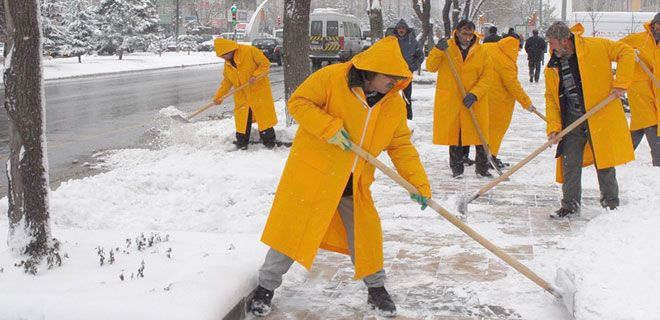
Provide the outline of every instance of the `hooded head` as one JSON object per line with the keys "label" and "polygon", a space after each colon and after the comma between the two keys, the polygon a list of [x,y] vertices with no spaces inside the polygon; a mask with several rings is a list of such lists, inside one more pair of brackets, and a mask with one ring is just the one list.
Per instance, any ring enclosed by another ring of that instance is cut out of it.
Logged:
{"label": "hooded head", "polygon": [[235,50],[238,49],[238,45],[236,42],[229,40],[221,38],[218,38],[214,39],[214,47],[217,57],[221,57],[226,54]]}
{"label": "hooded head", "polygon": [[498,31],[497,27],[493,26],[492,25],[489,29],[489,34],[497,34],[497,29]]}
{"label": "hooded head", "polygon": [[496,43],[499,50],[505,54],[511,61],[515,62],[517,59],[519,51],[519,40],[513,37],[506,37]]}
{"label": "hooded head", "polygon": [[399,90],[408,85],[412,76],[407,64],[401,53],[397,38],[391,36],[387,36],[377,42],[368,49],[354,56],[351,60],[351,62],[355,68],[366,71],[383,74],[391,78],[399,79],[393,89]]}
{"label": "hooded head", "polygon": [[656,42],[660,40],[660,12],[658,12],[651,21],[647,23],[648,27],[645,23],[645,28],[650,31],[653,35],[655,39]]}
{"label": "hooded head", "polygon": [[400,36],[398,37],[402,37],[408,34],[410,28],[404,19],[400,19],[398,23],[395,25],[394,30],[394,34]]}

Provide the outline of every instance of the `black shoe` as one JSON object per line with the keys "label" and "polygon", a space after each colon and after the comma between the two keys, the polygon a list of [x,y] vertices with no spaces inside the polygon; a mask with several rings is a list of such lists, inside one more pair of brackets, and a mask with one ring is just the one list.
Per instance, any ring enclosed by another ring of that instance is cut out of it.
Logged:
{"label": "black shoe", "polygon": [[395,305],[385,287],[377,287],[375,288],[368,288],[368,305],[372,310],[376,310],[381,316],[390,317],[395,317],[397,313]]}
{"label": "black shoe", "polygon": [[463,177],[463,172],[453,171],[452,173],[452,177],[456,179],[462,179]]}
{"label": "black shoe", "polygon": [[577,214],[579,210],[575,209],[571,209],[562,207],[555,211],[555,213],[550,215],[551,218],[568,218]]}
{"label": "black shoe", "polygon": [[249,299],[247,304],[248,312],[250,312],[255,316],[260,317],[267,316],[271,311],[271,303],[274,291],[266,289],[260,286],[258,286],[253,293],[252,297]]}
{"label": "black shoe", "polygon": [[[499,169],[503,169],[510,166],[510,165],[511,164],[502,162],[500,159],[495,156],[491,156],[493,161],[497,166]],[[492,164],[489,163],[490,168],[493,169],[494,169],[492,165]]]}
{"label": "black shoe", "polygon": [[613,198],[615,199],[608,200],[601,198],[600,203],[602,207],[610,210],[614,210],[618,207],[619,203],[619,202],[618,198]]}
{"label": "black shoe", "polygon": [[470,159],[467,155],[463,157],[462,160],[463,163],[468,166],[471,166],[475,164],[475,161]]}
{"label": "black shoe", "polygon": [[533,83],[534,82],[533,79],[530,79],[530,83]]}
{"label": "black shoe", "polygon": [[482,170],[477,170],[475,171],[477,175],[483,177],[491,178],[494,176],[487,170],[489,169],[480,169]]}

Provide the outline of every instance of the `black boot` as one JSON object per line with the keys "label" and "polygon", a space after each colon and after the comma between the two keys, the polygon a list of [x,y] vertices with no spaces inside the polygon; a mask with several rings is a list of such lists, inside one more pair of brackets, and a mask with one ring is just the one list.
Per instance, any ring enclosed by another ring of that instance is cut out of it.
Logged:
{"label": "black boot", "polygon": [[[503,169],[510,166],[510,165],[511,164],[502,162],[500,159],[495,156],[491,156],[492,159],[495,164],[499,169]],[[492,164],[489,163],[489,167],[492,169],[494,169],[492,165]]]}
{"label": "black boot", "polygon": [[479,176],[483,177],[492,178],[493,176],[488,170],[488,168],[481,168],[476,170],[475,169],[475,173]]}
{"label": "black boot", "polygon": [[275,132],[273,128],[269,128],[265,130],[260,132],[259,131],[260,137],[260,138],[265,147],[269,149],[273,149],[275,147],[276,143],[276,137]]}
{"label": "black boot", "polygon": [[260,286],[258,286],[253,293],[252,297],[249,299],[247,304],[248,312],[250,312],[255,316],[260,317],[267,316],[271,311],[271,302],[274,292],[274,291],[266,289]]}
{"label": "black boot", "polygon": [[368,288],[368,305],[372,310],[376,310],[381,316],[390,317],[396,317],[396,307],[389,294],[384,287],[376,287],[374,288]]}
{"label": "black boot", "polygon": [[555,213],[550,215],[551,218],[568,218],[573,216],[577,214],[579,211],[578,209],[574,209],[562,207],[555,211]]}

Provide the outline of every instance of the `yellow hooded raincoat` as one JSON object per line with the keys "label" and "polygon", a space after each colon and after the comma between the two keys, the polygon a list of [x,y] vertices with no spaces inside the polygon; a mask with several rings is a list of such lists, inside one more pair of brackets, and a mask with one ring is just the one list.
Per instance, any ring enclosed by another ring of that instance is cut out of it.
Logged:
{"label": "yellow hooded raincoat", "polygon": [[[630,130],[637,130],[653,126],[660,123],[660,115],[658,108],[660,97],[660,88],[656,87],[648,75],[643,70],[636,62],[634,76],[627,95],[630,103],[631,115]],[[654,38],[651,28],[651,21],[644,24],[645,31],[630,35],[620,40],[638,50],[640,58],[652,72],[656,79],[660,79],[660,67],[655,68],[660,65],[660,44],[656,44]],[[658,129],[657,135],[660,136],[660,129]]]}
{"label": "yellow hooded raincoat", "polygon": [[[319,247],[333,251],[349,254],[345,231],[337,207],[349,177],[353,173],[354,217],[355,277],[360,279],[383,268],[382,235],[380,220],[369,189],[374,177],[375,167],[353,154],[325,141],[343,127],[347,130],[353,142],[360,145],[373,156],[378,156],[383,150],[387,151],[398,172],[425,196],[431,197],[430,186],[417,152],[410,140],[411,132],[407,126],[405,103],[398,92],[409,84],[411,74],[401,54],[397,39],[390,36],[379,41],[369,49],[357,55],[349,62],[328,66],[314,73],[299,86],[288,102],[288,107],[299,127],[278,187],[270,214],[262,236],[263,242],[309,269]],[[410,78],[400,82],[376,104],[370,108],[366,105],[366,99],[362,88],[349,88],[347,75],[353,65],[358,69]]]}
{"label": "yellow hooded raincoat", "polygon": [[452,58],[462,82],[467,92],[471,92],[477,96],[477,100],[472,107],[481,128],[488,141],[489,126],[488,93],[490,89],[493,76],[492,63],[479,41],[478,35],[470,49],[464,62],[456,41],[456,31],[453,36],[448,42],[449,46],[445,53],[434,46],[426,60],[426,69],[431,72],[438,72],[434,108],[434,124],[433,143],[441,145],[478,145],[482,144],[474,126],[468,110],[463,104],[463,97],[447,60],[447,53]]}
{"label": "yellow hooded raincoat", "polygon": [[[224,64],[223,80],[215,95],[214,100],[228,93],[232,87],[236,88],[248,82],[250,77],[256,77],[269,72],[270,62],[259,49],[252,46],[240,45],[233,41],[216,37],[214,41],[215,52],[218,57],[235,50],[234,58],[237,68],[228,62]],[[235,106],[234,111],[235,126],[238,133],[245,134],[249,109],[252,109],[252,120],[258,124],[259,132],[277,125],[277,120],[270,85],[267,74],[255,83],[238,91],[234,95]]]}
{"label": "yellow hooded raincoat", "polygon": [[[622,43],[600,38],[582,37],[584,29],[582,25],[578,23],[570,29],[575,38],[575,51],[577,55],[585,106],[587,111],[606,98],[614,87],[627,89],[633,76],[634,66],[634,52],[629,46]],[[591,141],[585,147],[583,167],[594,163],[594,155],[597,169],[613,167],[634,160],[632,144],[625,115],[619,98],[614,100],[587,120],[589,126]],[[544,71],[546,86],[546,105],[547,133],[560,132],[563,128],[560,105],[559,90],[559,75],[557,67],[550,67],[550,62]],[[562,163],[561,157],[557,156],[557,182],[563,182]],[[616,79],[612,79],[611,61],[617,61]]]}
{"label": "yellow hooded raincoat", "polygon": [[489,142],[490,152],[497,157],[500,146],[504,136],[510,124],[516,99],[526,110],[533,104],[530,98],[524,91],[518,79],[517,59],[519,50],[519,41],[513,37],[507,37],[495,43],[487,43],[482,45],[490,57],[493,63],[494,76],[488,96],[489,102]]}

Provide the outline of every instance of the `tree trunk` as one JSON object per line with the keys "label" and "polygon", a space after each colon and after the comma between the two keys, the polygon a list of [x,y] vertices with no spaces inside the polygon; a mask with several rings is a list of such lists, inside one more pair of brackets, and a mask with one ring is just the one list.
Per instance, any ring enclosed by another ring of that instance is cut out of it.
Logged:
{"label": "tree trunk", "polygon": [[460,13],[460,6],[458,0],[452,0],[453,7],[452,12],[452,30],[455,28],[459,21]]}
{"label": "tree trunk", "polygon": [[[285,0],[285,6],[283,22],[283,27],[284,55],[284,62],[285,98],[287,101],[300,84],[307,78],[310,73],[309,48],[309,28],[310,0]],[[287,110],[286,115],[286,123],[289,127],[295,122]]]}
{"label": "tree trunk", "polygon": [[78,57],[78,62],[81,63],[81,54],[80,54],[76,57]]}
{"label": "tree trunk", "polygon": [[463,15],[463,19],[469,19],[470,17],[470,12],[471,0],[466,0],[465,3]]}
{"label": "tree trunk", "polygon": [[381,4],[381,0],[368,0],[369,2],[368,14],[369,18],[370,25],[371,41],[373,45],[375,43],[383,37],[383,24]]}
{"label": "tree trunk", "polygon": [[8,182],[9,222],[8,246],[14,251],[27,255],[32,267],[25,269],[36,274],[36,265],[49,253],[50,239],[50,229],[48,199],[49,188],[45,130],[45,113],[41,55],[41,20],[39,0],[24,0],[18,1],[4,0],[7,37],[5,54],[8,58],[4,65],[9,67],[4,71],[5,95],[5,106],[8,115],[10,152],[7,167]]}
{"label": "tree trunk", "polygon": [[425,49],[424,52],[427,52],[428,46],[427,39],[431,39],[431,44],[433,38],[431,25],[430,22],[430,17],[431,7],[430,0],[421,0],[423,5],[419,6],[419,0],[413,0],[413,7],[416,14],[422,23],[422,33],[419,42],[421,46]]}
{"label": "tree trunk", "polygon": [[442,15],[444,27],[444,37],[446,38],[450,37],[452,33],[451,34],[452,29],[451,27],[450,12],[451,8],[452,0],[445,0],[444,6],[442,11]]}
{"label": "tree trunk", "polygon": [[119,60],[122,60],[123,56],[123,47],[120,46],[119,51]]}

